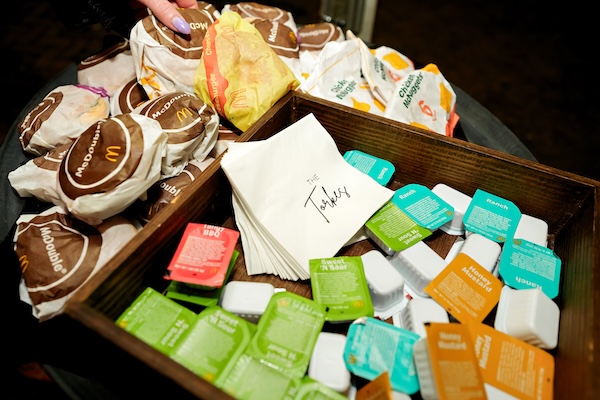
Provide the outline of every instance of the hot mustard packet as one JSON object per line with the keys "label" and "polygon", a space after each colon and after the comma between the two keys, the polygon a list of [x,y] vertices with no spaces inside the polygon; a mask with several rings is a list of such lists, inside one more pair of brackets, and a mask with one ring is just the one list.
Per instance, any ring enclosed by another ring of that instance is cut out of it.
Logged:
{"label": "hot mustard packet", "polygon": [[243,132],[247,130],[256,121],[282,97],[291,90],[295,90],[301,84],[290,69],[264,40],[258,30],[249,22],[243,19],[238,13],[229,11],[223,13],[209,28],[203,40],[203,53],[194,80],[194,90],[197,96],[210,105],[222,116]]}

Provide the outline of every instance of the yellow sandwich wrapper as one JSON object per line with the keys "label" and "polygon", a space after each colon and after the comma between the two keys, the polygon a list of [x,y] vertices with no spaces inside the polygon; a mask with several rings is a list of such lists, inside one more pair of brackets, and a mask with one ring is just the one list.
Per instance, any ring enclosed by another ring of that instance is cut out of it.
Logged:
{"label": "yellow sandwich wrapper", "polygon": [[300,84],[291,70],[264,40],[262,36],[256,28],[237,13],[229,11],[222,14],[209,28],[203,40],[203,53],[194,80],[194,89],[197,96],[210,105],[223,117],[227,119],[241,131],[245,131],[282,97],[291,90],[295,90]]}

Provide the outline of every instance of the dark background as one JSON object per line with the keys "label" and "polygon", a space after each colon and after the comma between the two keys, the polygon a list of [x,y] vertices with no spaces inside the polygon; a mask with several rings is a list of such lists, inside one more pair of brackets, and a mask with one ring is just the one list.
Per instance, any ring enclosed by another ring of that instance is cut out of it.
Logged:
{"label": "dark background", "polygon": [[[380,0],[371,43],[392,47],[420,64],[435,63],[448,81],[462,89],[502,121],[523,143],[540,163],[600,181],[600,163],[596,157],[600,147],[600,137],[597,118],[599,101],[597,57],[598,37],[591,11],[581,2],[565,3],[555,9],[548,2],[507,0],[498,2],[457,0],[453,1]],[[3,99],[0,115],[0,143],[26,104],[41,87],[58,75],[69,65],[78,62],[101,49],[107,32],[99,24],[72,31],[63,25],[44,1],[23,0],[11,3],[11,12],[4,15],[1,68]],[[16,346],[14,350],[21,354],[22,370],[11,383],[20,384],[16,398],[34,398],[43,393],[45,397],[56,398],[35,364],[35,355]],[[293,3],[311,8],[306,15],[318,15],[318,0],[292,1],[271,1],[283,8]],[[315,21],[297,20],[302,23]]]}
{"label": "dark background", "polygon": [[[597,119],[599,101],[598,68],[594,60],[598,47],[592,14],[582,2],[572,2],[556,8],[543,1],[456,1],[380,0],[371,42],[394,48],[418,63],[435,63],[448,81],[462,89],[495,115],[520,139],[541,163],[591,178],[600,179],[600,165],[595,155],[600,149],[600,137]],[[2,37],[2,71],[4,95],[3,108],[0,114],[0,140],[14,121],[17,115],[37,90],[71,63],[76,62],[100,49],[106,33],[100,24],[73,31],[66,28],[43,1],[22,0],[11,4],[15,10],[5,16],[5,28]],[[286,7],[312,7],[306,15],[318,15],[316,0],[296,1],[271,1]]]}

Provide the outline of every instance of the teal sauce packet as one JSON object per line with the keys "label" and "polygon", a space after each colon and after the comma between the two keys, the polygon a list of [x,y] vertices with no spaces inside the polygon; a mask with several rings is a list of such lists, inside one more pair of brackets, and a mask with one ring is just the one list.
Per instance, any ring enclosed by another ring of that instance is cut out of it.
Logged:
{"label": "teal sauce packet", "polygon": [[466,230],[480,234],[485,237],[500,243],[512,240],[521,216],[521,212],[515,204],[505,199],[479,189],[477,189],[463,218]]}
{"label": "teal sauce packet", "polygon": [[420,388],[413,357],[413,346],[421,337],[416,333],[379,320],[374,318],[366,317],[356,321],[350,325],[347,335],[347,340],[344,352],[344,360],[349,371],[355,375],[368,380],[373,380],[387,370],[393,390],[405,393],[410,395],[416,393]]}
{"label": "teal sauce packet", "polygon": [[415,184],[409,184],[397,190],[394,194],[391,201],[414,220],[417,224],[430,230],[435,230],[453,219],[454,215],[454,208],[440,197],[423,185]]}
{"label": "teal sauce packet", "polygon": [[386,186],[391,180],[395,171],[394,165],[388,161],[363,152],[358,150],[350,150],[344,153],[343,157],[348,163],[369,176],[383,186]]}
{"label": "teal sauce packet", "polygon": [[561,261],[551,249],[528,241],[523,239],[515,239],[504,244],[500,259],[499,268],[499,274],[507,285],[513,288],[518,289],[540,288],[549,298],[553,299],[557,296],[559,292],[561,269]]}

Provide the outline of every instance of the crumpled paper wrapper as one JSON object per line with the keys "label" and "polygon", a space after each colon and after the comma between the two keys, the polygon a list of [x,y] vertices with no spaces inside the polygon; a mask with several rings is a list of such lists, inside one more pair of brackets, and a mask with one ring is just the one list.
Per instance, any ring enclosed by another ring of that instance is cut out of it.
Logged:
{"label": "crumpled paper wrapper", "polygon": [[264,40],[256,28],[234,11],[223,12],[219,19],[206,32],[203,44],[204,49],[200,64],[196,72],[194,85],[195,93],[204,101],[212,106],[222,117],[228,119],[238,130],[245,131],[282,97],[288,92],[297,88],[300,82],[296,78],[291,70]]}

